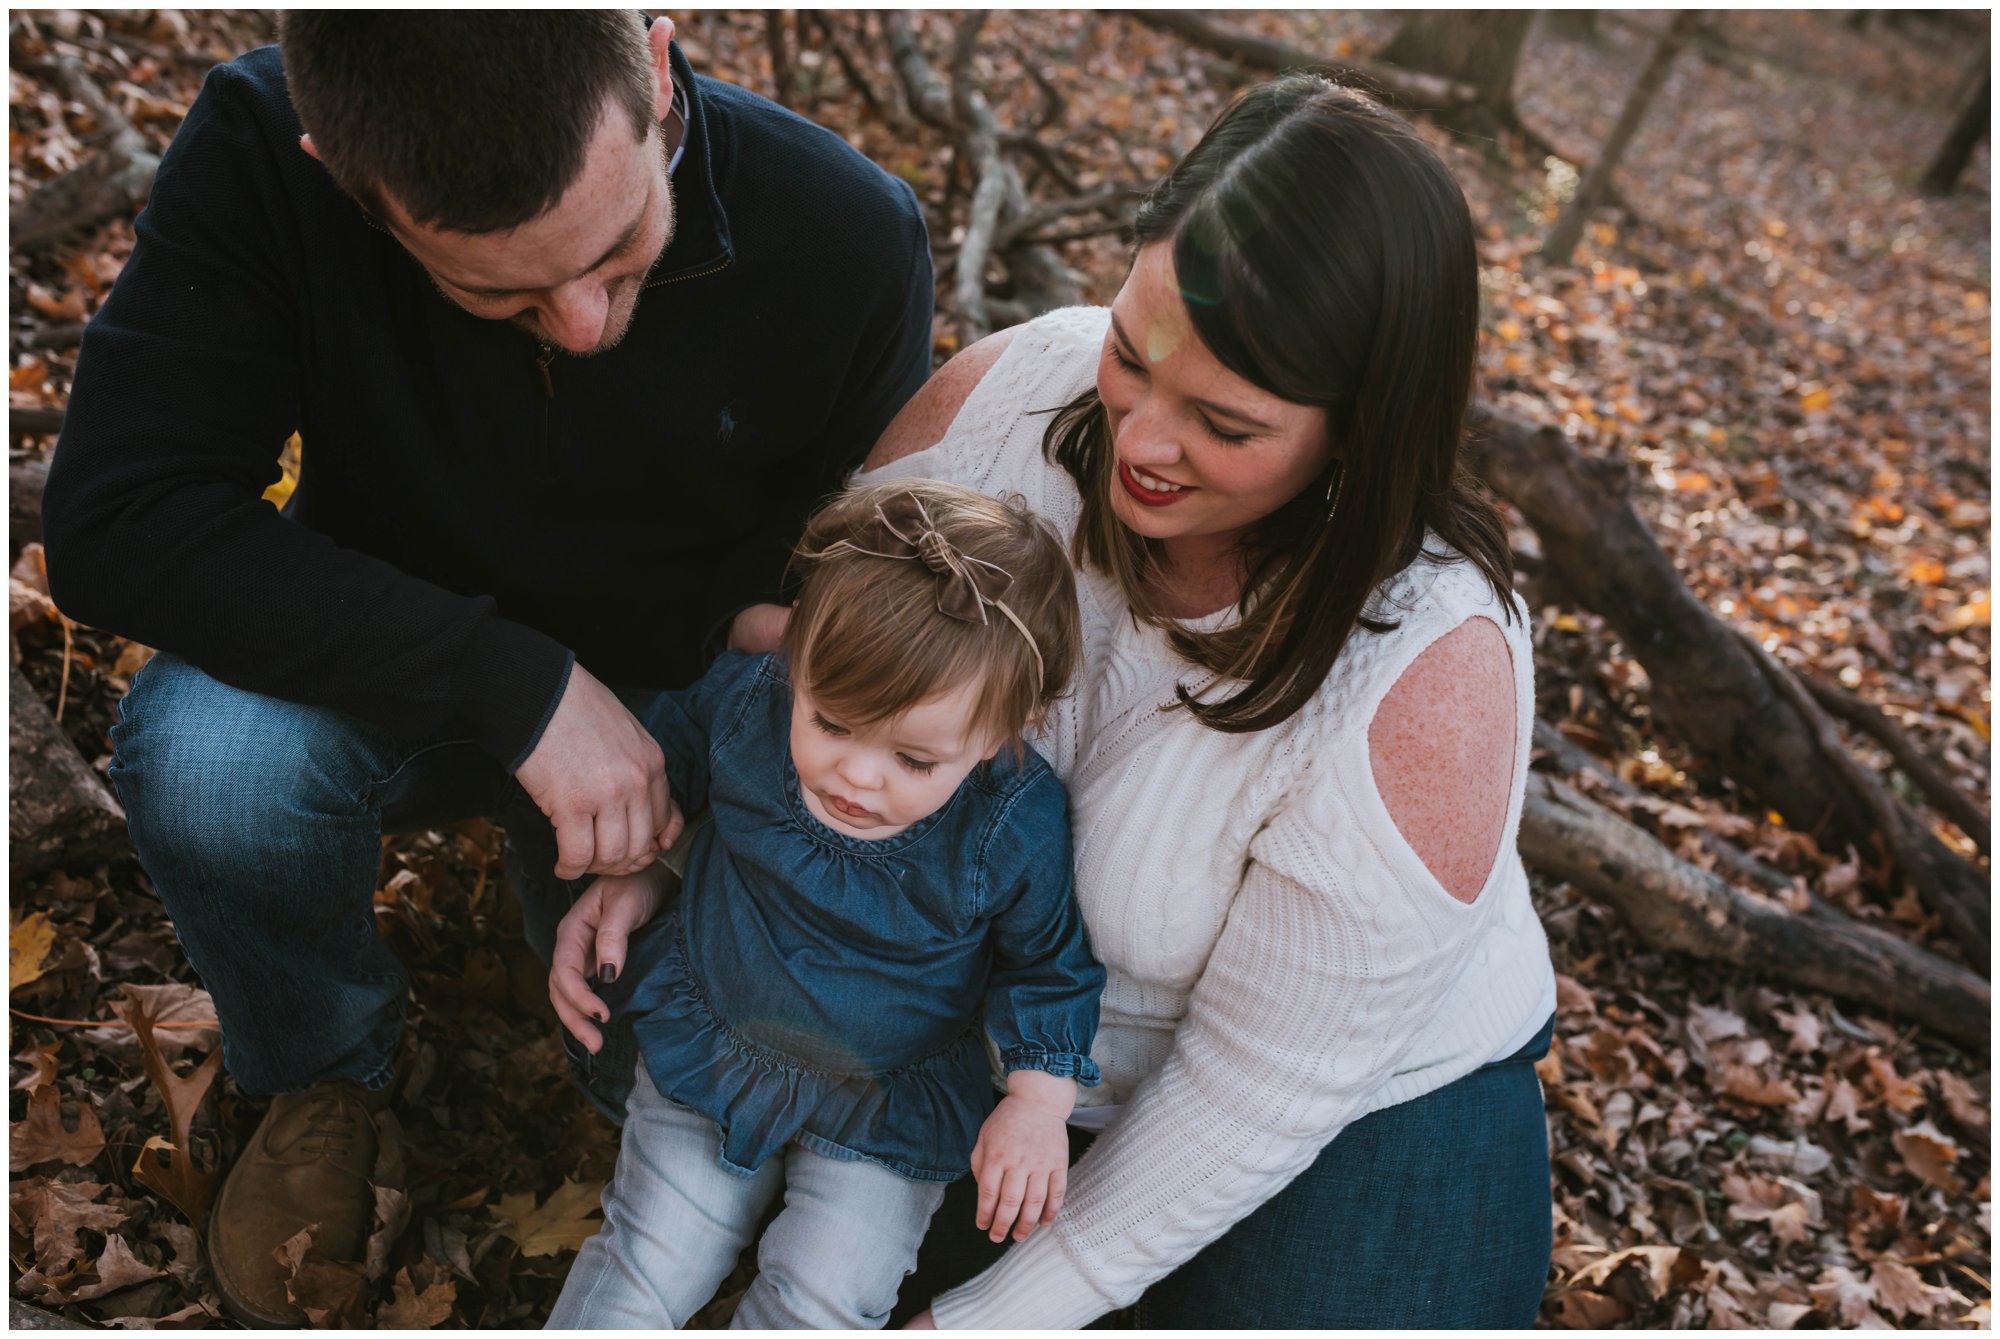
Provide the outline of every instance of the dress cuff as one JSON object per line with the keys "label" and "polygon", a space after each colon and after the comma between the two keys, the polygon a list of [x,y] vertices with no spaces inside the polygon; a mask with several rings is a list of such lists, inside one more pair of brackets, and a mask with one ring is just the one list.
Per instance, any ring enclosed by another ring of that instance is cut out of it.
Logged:
{"label": "dress cuff", "polygon": [[933,1300],[932,1316],[939,1329],[983,1329],[1040,1330],[1079,1329],[1114,1308],[1116,1303],[1101,1294],[1060,1243],[1052,1227],[1009,1249],[999,1262],[975,1278]]}
{"label": "dress cuff", "polygon": [[1026,1046],[1004,1049],[1000,1054],[1002,1068],[1008,1072],[1025,1069],[1044,1071],[1056,1077],[1074,1079],[1083,1086],[1097,1086],[1101,1081],[1101,1072],[1088,1055],[1070,1052],[1052,1052],[1039,1047]]}

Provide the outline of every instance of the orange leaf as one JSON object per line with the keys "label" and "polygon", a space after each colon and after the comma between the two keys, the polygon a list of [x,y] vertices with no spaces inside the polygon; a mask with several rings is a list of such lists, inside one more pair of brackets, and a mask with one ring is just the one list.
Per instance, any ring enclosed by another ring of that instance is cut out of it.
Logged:
{"label": "orange leaf", "polygon": [[1822,386],[1801,387],[1800,409],[1807,413],[1823,411],[1829,408],[1832,402],[1832,392]]}

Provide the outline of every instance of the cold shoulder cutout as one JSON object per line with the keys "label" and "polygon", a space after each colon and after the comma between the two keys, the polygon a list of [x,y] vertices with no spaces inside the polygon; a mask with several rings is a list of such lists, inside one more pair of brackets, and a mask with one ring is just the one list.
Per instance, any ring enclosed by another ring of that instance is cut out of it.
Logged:
{"label": "cold shoulder cutout", "polygon": [[1406,842],[1446,890],[1460,902],[1472,902],[1485,887],[1509,837],[1506,826],[1516,758],[1516,686],[1511,649],[1504,634],[1491,617],[1473,616],[1432,643],[1398,677],[1375,712],[1368,734],[1371,766],[1384,806]]}

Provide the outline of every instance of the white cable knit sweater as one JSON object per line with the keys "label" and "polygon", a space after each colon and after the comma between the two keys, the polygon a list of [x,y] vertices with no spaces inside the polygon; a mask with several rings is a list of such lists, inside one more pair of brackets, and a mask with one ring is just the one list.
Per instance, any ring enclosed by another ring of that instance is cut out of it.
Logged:
{"label": "white cable knit sweater", "polygon": [[[1077,890],[1094,949],[1109,971],[1094,1056],[1106,1080],[1080,1100],[1127,1106],[1072,1172],[1062,1215],[981,1276],[935,1301],[941,1328],[1072,1328],[1125,1304],[1284,1187],[1353,1119],[1442,1087],[1484,1063],[1546,1014],[1553,974],[1514,842],[1524,790],[1534,710],[1527,620],[1504,621],[1492,589],[1471,562],[1419,562],[1378,590],[1376,611],[1400,621],[1391,633],[1356,632],[1310,705],[1280,726],[1250,735],[1214,732],[1182,712],[1161,712],[1179,682],[1201,680],[1156,630],[1135,626],[1114,583],[1090,571],[1080,575],[1085,657],[1073,692],[1034,742],[1071,790]],[[1514,659],[1519,730],[1503,854],[1472,904],[1453,899],[1405,842],[1375,789],[1367,729],[1383,696],[1423,649],[1468,618],[1484,615],[1501,625]],[[1108,319],[1105,309],[1071,307],[1021,327],[938,443],[864,477],[939,477],[997,495],[1015,492],[1067,537],[1078,523],[1079,501],[1070,477],[1040,454],[1048,415],[1091,382]]]}

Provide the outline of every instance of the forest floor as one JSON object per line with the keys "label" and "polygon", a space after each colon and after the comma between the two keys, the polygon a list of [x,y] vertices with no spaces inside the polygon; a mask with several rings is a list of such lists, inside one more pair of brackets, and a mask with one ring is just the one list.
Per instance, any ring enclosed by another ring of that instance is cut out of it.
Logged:
{"label": "forest floor", "polygon": [[[1595,42],[1532,34],[1515,85],[1522,118],[1571,162],[1424,129],[1455,167],[1482,229],[1483,393],[1633,467],[1636,504],[1697,594],[1787,663],[1838,682],[1884,709],[1972,796],[1990,792],[1990,161],[1982,146],[1955,196],[1931,200],[1913,189],[1969,91],[1967,43],[1916,22],[1862,34],[1828,14],[1718,11],[1719,44],[1682,54],[1624,162],[1619,193],[1567,266],[1539,262],[1539,240],[1613,119],[1666,16],[1604,10]],[[1560,976],[1556,1048],[1542,1066],[1553,1146],[1557,1239],[1543,1322],[1578,1327],[1987,1326],[1990,1322],[1990,1064],[1908,1024],[1689,956],[1648,951],[1607,908],[1537,877],[1536,896]],[[124,1327],[226,1325],[193,1223],[264,1106],[200,1063],[220,1047],[213,1014],[142,871],[130,857],[12,887],[12,1295],[81,1320]],[[395,1115],[407,1189],[384,1193],[366,1267],[302,1269],[295,1286],[317,1321],[398,1327],[535,1325],[547,1314],[614,1160],[615,1132],[567,1084],[555,1023],[500,880],[497,830],[479,822],[384,840],[377,925],[413,972],[414,1073]],[[1692,856],[1694,832],[1720,832],[1854,915],[1950,954],[1924,908],[1869,893],[1861,854],[1827,849],[1757,806],[1652,724],[1646,674],[1597,617],[1567,604],[1529,529],[1514,526],[1534,628],[1539,713],[1643,791],[1630,816]],[[1083,188],[1156,178],[1251,74],[1118,14],[1047,10],[995,16],[974,67],[1002,119],[1061,146]],[[250,11],[112,11],[11,20],[10,198],[88,157],[96,128],[46,73],[54,54],[76,53],[156,152],[170,139],[209,64],[268,39],[269,18]],[[10,402],[17,410],[61,407],[77,352],[62,330],[93,312],[133,245],[126,221],[10,262]],[[14,571],[16,661],[100,772],[119,699],[147,651],[36,606],[37,549]],[[941,206],[954,194],[943,137],[900,114],[879,36],[831,15],[885,114],[870,112],[820,36],[792,53],[795,101]],[[699,71],[772,92],[765,21],[751,11],[690,14],[681,41]],[[1368,56],[1394,31],[1392,14],[1231,13],[1230,20],[1334,58]],[[1108,302],[1123,276],[1125,244],[1109,233],[1067,245],[1088,301]],[[934,63],[949,44],[949,17],[925,13],[917,28]],[[1925,802],[1882,752],[1854,741],[1910,804]],[[1971,837],[1926,808],[1942,841],[1975,858]],[[53,442],[15,431],[13,460],[33,459]],[[939,359],[958,345],[951,320],[939,317]],[[721,1323],[733,1303],[728,1287],[700,1323]]]}

